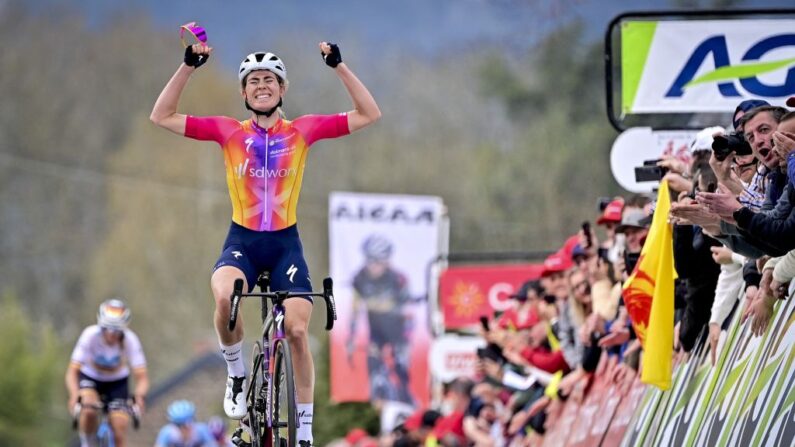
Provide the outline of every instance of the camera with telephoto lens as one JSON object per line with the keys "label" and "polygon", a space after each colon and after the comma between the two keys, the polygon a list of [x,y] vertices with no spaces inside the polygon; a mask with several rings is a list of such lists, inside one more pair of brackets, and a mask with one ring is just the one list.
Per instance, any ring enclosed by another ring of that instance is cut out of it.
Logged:
{"label": "camera with telephoto lens", "polygon": [[714,140],[712,146],[715,157],[718,161],[724,161],[732,152],[736,155],[742,156],[752,154],[752,150],[750,145],[745,139],[743,134],[735,132],[731,132],[731,133],[714,137]]}
{"label": "camera with telephoto lens", "polygon": [[635,174],[635,181],[637,182],[660,181],[668,171],[667,167],[659,166],[656,164],[662,160],[656,159],[654,160],[645,160],[642,166],[634,168]]}

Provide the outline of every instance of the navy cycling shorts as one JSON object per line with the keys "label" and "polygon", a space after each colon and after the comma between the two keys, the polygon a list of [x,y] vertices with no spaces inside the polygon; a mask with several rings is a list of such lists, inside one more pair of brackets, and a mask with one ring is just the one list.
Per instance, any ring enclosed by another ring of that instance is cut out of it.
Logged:
{"label": "navy cycling shorts", "polygon": [[[308,268],[304,258],[302,245],[296,225],[277,231],[254,231],[232,222],[221,255],[215,264],[213,271],[223,266],[233,266],[243,271],[248,285],[248,292],[252,291],[260,274],[265,271],[270,271],[270,290],[286,290],[294,292],[310,292],[312,288]],[[311,297],[304,297],[311,301]]]}
{"label": "navy cycling shorts", "polygon": [[125,405],[129,396],[128,385],[128,377],[121,379],[107,382],[94,379],[80,371],[79,374],[79,389],[93,389],[99,394],[101,402],[108,405],[110,410],[115,410]]}

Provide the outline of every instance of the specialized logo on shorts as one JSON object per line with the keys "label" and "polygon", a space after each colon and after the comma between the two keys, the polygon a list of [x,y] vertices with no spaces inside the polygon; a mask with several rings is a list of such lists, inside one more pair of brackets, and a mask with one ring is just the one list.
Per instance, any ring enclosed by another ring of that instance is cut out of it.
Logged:
{"label": "specialized logo on shorts", "polygon": [[232,251],[232,255],[236,258],[234,259],[238,259],[244,255],[239,251]]}
{"label": "specialized logo on shorts", "polygon": [[291,264],[290,268],[287,269],[286,274],[289,275],[290,282],[293,283],[293,278],[298,269],[297,268],[294,264]]}

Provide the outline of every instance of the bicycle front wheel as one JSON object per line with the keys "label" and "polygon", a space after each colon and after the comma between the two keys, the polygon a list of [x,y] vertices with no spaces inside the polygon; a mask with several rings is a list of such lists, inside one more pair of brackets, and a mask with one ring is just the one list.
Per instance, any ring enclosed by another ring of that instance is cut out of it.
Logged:
{"label": "bicycle front wheel", "polygon": [[289,345],[286,340],[277,340],[275,347],[275,356],[273,374],[272,378],[273,382],[271,399],[272,407],[271,420],[272,424],[273,442],[273,447],[295,447],[297,443],[296,437],[297,417],[293,368],[290,349]]}

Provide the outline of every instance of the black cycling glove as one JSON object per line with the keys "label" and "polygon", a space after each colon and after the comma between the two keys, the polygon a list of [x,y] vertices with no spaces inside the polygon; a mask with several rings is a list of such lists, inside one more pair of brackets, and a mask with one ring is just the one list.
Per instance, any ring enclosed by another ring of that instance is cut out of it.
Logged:
{"label": "black cycling glove", "polygon": [[340,51],[338,45],[332,43],[328,43],[332,51],[328,54],[326,54],[321,51],[321,55],[324,61],[329,67],[333,68],[337,67],[338,64],[342,62]]}
{"label": "black cycling glove", "polygon": [[185,50],[184,61],[185,65],[197,68],[204,64],[209,59],[209,54],[203,55],[198,54],[194,53],[191,46],[187,46]]}

